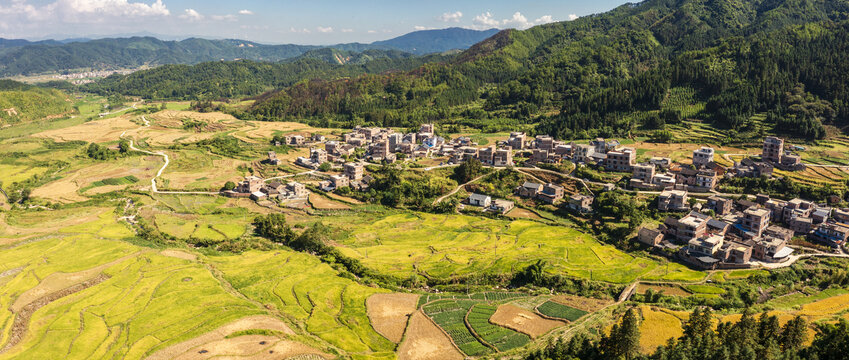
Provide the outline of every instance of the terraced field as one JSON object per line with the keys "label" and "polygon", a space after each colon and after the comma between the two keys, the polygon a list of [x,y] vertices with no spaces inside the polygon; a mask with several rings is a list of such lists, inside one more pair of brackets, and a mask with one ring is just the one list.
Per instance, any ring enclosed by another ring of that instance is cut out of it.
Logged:
{"label": "terraced field", "polygon": [[331,345],[336,352],[352,354],[357,357],[378,359],[382,358],[389,359],[394,358],[395,344],[377,333],[370,325],[366,309],[366,299],[374,294],[387,291],[361,285],[351,280],[337,276],[338,272],[309,254],[281,250],[270,252],[252,251],[237,255],[211,256],[207,259],[235,289],[253,301],[262,304],[292,322],[301,325],[303,329]]}
{"label": "terraced field", "polygon": [[511,273],[541,259],[547,262],[549,271],[589,279],[621,283],[626,283],[642,276],[654,279],[681,280],[697,280],[704,277],[704,273],[691,270],[677,264],[663,265],[647,258],[637,257],[622,252],[611,246],[604,245],[587,235],[570,228],[547,225],[527,220],[505,221],[465,216],[450,216],[419,213],[391,213],[385,214],[360,214],[356,216],[342,216],[327,220],[348,231],[349,237],[337,240],[344,254],[360,260],[366,266],[403,278],[420,271],[431,276],[446,277],[479,273]]}

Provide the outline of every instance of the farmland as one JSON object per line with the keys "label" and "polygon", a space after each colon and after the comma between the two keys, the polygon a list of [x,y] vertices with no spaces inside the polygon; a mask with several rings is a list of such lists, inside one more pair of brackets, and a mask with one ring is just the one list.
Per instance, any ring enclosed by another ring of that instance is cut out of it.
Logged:
{"label": "farmland", "polygon": [[448,216],[418,213],[394,213],[389,212],[386,216],[364,216],[334,219],[333,223],[351,232],[347,238],[338,240],[344,254],[361,260],[366,265],[381,271],[399,274],[421,271],[433,276],[462,276],[472,272],[499,273],[512,272],[540,259],[547,260],[551,271],[589,279],[621,283],[629,282],[640,276],[662,279],[701,279],[705,274],[673,265],[671,271],[651,260],[626,254],[610,246],[603,245],[591,237],[570,228],[546,225],[528,220],[502,221],[477,218],[469,216]]}

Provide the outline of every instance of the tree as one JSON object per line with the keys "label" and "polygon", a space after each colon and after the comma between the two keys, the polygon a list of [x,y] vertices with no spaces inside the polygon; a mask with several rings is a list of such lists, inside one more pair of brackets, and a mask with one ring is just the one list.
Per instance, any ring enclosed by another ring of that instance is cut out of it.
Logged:
{"label": "tree", "polygon": [[474,158],[470,158],[458,166],[454,170],[454,177],[457,182],[462,184],[470,181],[487,172],[482,163],[478,159]]}
{"label": "tree", "polygon": [[615,324],[608,336],[602,338],[601,343],[601,347],[604,358],[611,359],[633,359],[639,356],[639,341],[640,337],[639,322],[639,316],[635,308],[630,308],[625,313],[620,324]]}
{"label": "tree", "polygon": [[128,141],[122,139],[122,140],[119,141],[119,151],[122,153],[128,153],[131,149]]}
{"label": "tree", "polygon": [[285,216],[283,214],[274,213],[255,218],[253,224],[258,235],[265,237],[272,241],[280,243],[287,244],[295,237],[295,234],[286,222]]}
{"label": "tree", "polygon": [[796,316],[796,317],[787,322],[782,329],[780,341],[781,348],[785,351],[795,351],[801,349],[807,339],[807,323],[805,319],[800,316]]}
{"label": "tree", "polygon": [[231,190],[235,189],[236,185],[235,183],[231,181],[228,181],[224,184],[223,189],[226,190]]}
{"label": "tree", "polygon": [[320,165],[318,169],[319,170],[323,172],[329,171],[331,169],[331,165],[329,162],[325,162]]}
{"label": "tree", "polygon": [[819,360],[844,360],[849,352],[849,321],[841,317],[836,324],[830,323],[821,323],[817,325],[816,332],[816,337],[811,346],[803,355],[804,358],[814,358],[814,356]]}

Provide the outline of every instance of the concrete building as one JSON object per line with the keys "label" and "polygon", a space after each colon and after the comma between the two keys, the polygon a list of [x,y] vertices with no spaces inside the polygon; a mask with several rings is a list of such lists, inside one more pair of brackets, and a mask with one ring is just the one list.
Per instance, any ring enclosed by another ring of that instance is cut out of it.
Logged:
{"label": "concrete building", "polygon": [[569,197],[568,202],[568,208],[574,211],[582,213],[587,213],[592,212],[592,204],[594,200],[594,197],[580,194],[576,194]]}
{"label": "concrete building", "polygon": [[665,224],[667,227],[667,233],[680,242],[686,243],[691,240],[705,236],[707,232],[707,225],[711,217],[697,212],[691,212],[681,219],[677,219],[670,217],[666,219]]}
{"label": "concrete building", "polygon": [[280,164],[280,160],[277,157],[277,155],[275,151],[269,151],[268,154],[268,163],[271,165],[278,165]]}
{"label": "concrete building", "polygon": [[784,139],[772,136],[769,136],[765,138],[763,145],[762,159],[766,161],[780,164],[784,153]]}
{"label": "concrete building", "polygon": [[518,150],[523,150],[526,145],[526,137],[525,133],[521,132],[511,132],[510,136],[507,143],[511,148]]}
{"label": "concrete building", "polygon": [[714,211],[717,216],[723,216],[729,214],[733,209],[733,200],[717,196],[712,196],[707,199],[706,208]]}
{"label": "concrete building", "polygon": [[655,174],[655,165],[649,164],[637,164],[633,166],[632,176],[632,180],[635,179],[642,181],[645,183],[651,183],[653,178]]}
{"label": "concrete building", "polygon": [[766,209],[753,207],[744,211],[744,215],[740,220],[740,224],[747,238],[757,238],[761,237],[763,233],[769,225],[770,211]]}
{"label": "concrete building", "polygon": [[534,149],[533,152],[532,158],[532,162],[537,163],[544,163],[548,162],[549,156],[549,151],[542,149]]}
{"label": "concrete building", "polygon": [[478,158],[481,163],[488,166],[492,166],[494,163],[494,158],[496,150],[495,146],[493,145],[491,146],[485,147],[478,150]]}
{"label": "concrete building", "polygon": [[663,232],[657,229],[641,228],[638,233],[638,241],[649,246],[654,247],[659,245],[662,241],[664,237]]}
{"label": "concrete building", "polygon": [[696,174],[694,187],[700,190],[712,190],[716,187],[717,183],[717,175],[715,171],[711,170],[701,170]]}
{"label": "concrete building", "polygon": [[473,206],[483,207],[485,208],[490,206],[492,201],[491,197],[486,195],[478,194],[471,194],[468,199],[468,203]]}
{"label": "concrete building", "polygon": [[686,211],[690,209],[688,201],[689,198],[687,192],[682,190],[664,190],[658,198],[658,209],[661,211]]}
{"label": "concrete building", "polygon": [[363,176],[364,168],[363,164],[359,163],[346,163],[344,166],[344,174],[349,180],[354,181],[358,181],[362,180]]}
{"label": "concrete building", "polygon": [[493,162],[494,166],[499,167],[510,167],[514,166],[512,149],[509,147],[505,148],[501,148],[496,151],[494,157]]}
{"label": "concrete building", "polygon": [[491,203],[487,209],[487,211],[498,213],[502,215],[506,214],[508,212],[514,208],[514,202],[502,199],[494,199]]}
{"label": "concrete building", "polygon": [[812,233],[810,237],[815,240],[826,244],[833,247],[838,247],[846,243],[847,239],[849,239],[849,225],[834,223],[828,223],[820,226]]}
{"label": "concrete building", "polygon": [[535,139],[536,148],[542,150],[549,152],[553,152],[554,148],[554,140],[551,136],[545,135],[538,135]]}
{"label": "concrete building", "polygon": [[310,155],[310,161],[318,166],[326,162],[327,162],[327,153],[325,150],[319,149],[312,149]]}
{"label": "concrete building", "polygon": [[607,157],[604,162],[604,166],[608,171],[631,172],[636,158],[636,150],[633,148],[624,148],[620,150],[611,151],[607,152]]}
{"label": "concrete building", "polygon": [[697,167],[697,168],[707,166],[709,163],[714,161],[714,157],[715,153],[714,149],[709,147],[703,147],[693,151],[692,160],[693,165]]}
{"label": "concrete building", "polygon": [[260,191],[264,184],[264,181],[260,178],[256,176],[247,176],[244,180],[239,182],[236,188],[236,192],[245,194],[249,194],[257,192],[261,192]]}
{"label": "concrete building", "polygon": [[690,256],[712,256],[718,252],[724,243],[724,237],[717,235],[714,236],[700,237],[689,240],[687,249]]}
{"label": "concrete building", "polygon": [[543,186],[541,190],[537,194],[538,199],[549,204],[553,204],[562,199],[565,191],[563,187],[556,185],[552,183],[548,183]]}
{"label": "concrete building", "polygon": [[531,182],[525,182],[520,186],[516,188],[515,192],[518,196],[526,198],[535,198],[542,189],[542,184],[535,183]]}

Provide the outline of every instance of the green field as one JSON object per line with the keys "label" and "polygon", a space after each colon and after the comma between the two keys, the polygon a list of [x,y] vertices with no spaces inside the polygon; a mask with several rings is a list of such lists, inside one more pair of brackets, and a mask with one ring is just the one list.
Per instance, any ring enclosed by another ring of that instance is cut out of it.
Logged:
{"label": "green field", "polygon": [[458,276],[483,273],[500,274],[517,271],[541,259],[548,264],[547,271],[588,279],[620,283],[631,282],[642,275],[655,279],[680,280],[701,279],[705,274],[677,264],[659,266],[656,261],[627,254],[611,246],[602,244],[588,235],[567,227],[547,225],[529,220],[504,221],[461,215],[450,216],[419,213],[403,213],[391,212],[387,215],[375,214],[327,219],[334,224],[346,230],[347,236],[336,240],[341,244],[340,251],[344,254],[361,260],[366,266],[401,277],[406,277],[417,271],[440,277]]}
{"label": "green field", "polygon": [[578,309],[552,301],[547,301],[536,308],[539,313],[552,318],[563,319],[574,322],[588,313],[582,310]]}
{"label": "green field", "polygon": [[455,344],[459,347],[461,351],[470,356],[482,356],[494,351],[482,343],[474,336],[466,325],[465,320],[466,315],[469,311],[477,302],[473,300],[442,300],[423,306],[424,312],[451,337]]}
{"label": "green field", "polygon": [[489,320],[495,313],[498,307],[492,305],[484,304],[477,304],[472,307],[468,313],[467,317],[467,321],[477,336],[481,338],[488,344],[495,347],[499,351],[505,351],[524,346],[530,341],[530,337],[524,334],[490,323]]}
{"label": "green field", "polygon": [[209,256],[208,261],[223,273],[223,277],[238,291],[250,299],[276,311],[289,320],[302,326],[308,332],[315,335],[335,347],[358,358],[394,358],[394,344],[374,331],[369,322],[365,307],[365,300],[370,296],[383,290],[362,285],[348,279],[337,276],[338,272],[309,254],[280,250],[267,252],[252,251],[237,255],[221,256]]}

